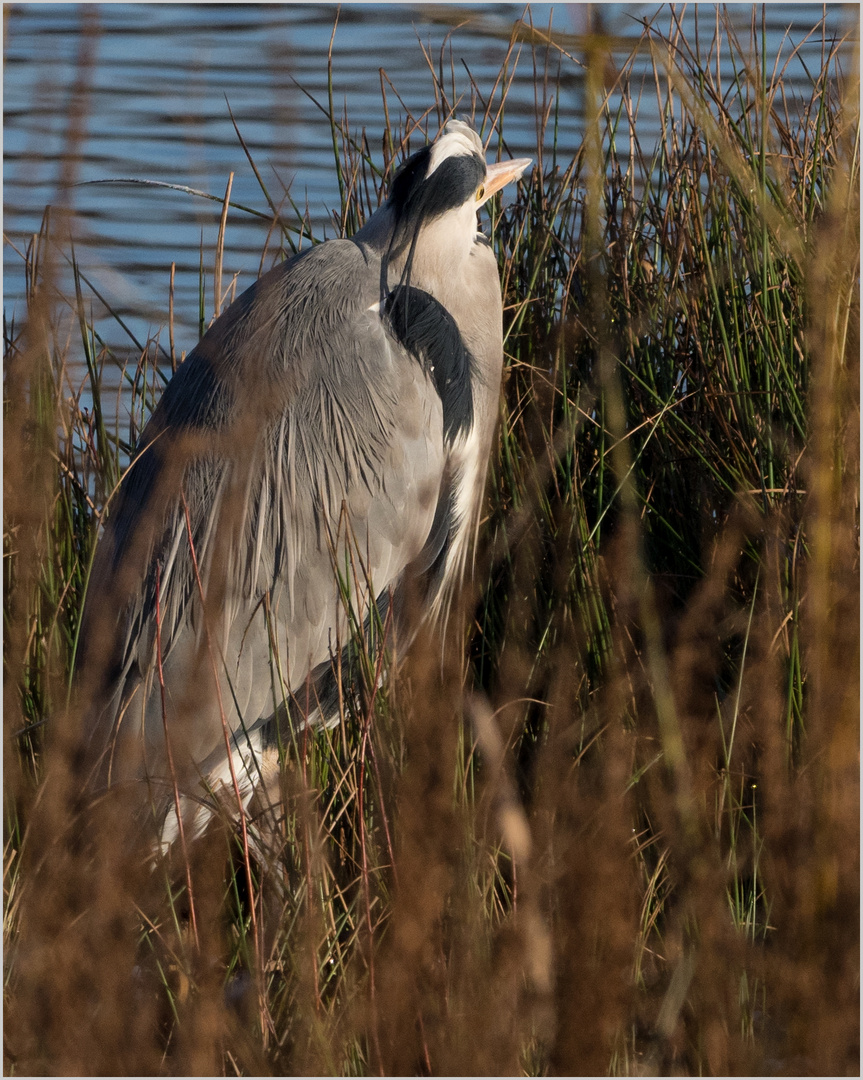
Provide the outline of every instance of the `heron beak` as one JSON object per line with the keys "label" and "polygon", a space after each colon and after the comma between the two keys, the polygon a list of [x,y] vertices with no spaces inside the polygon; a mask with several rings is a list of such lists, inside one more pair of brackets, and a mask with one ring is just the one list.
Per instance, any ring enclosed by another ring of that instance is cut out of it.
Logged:
{"label": "heron beak", "polygon": [[484,198],[478,203],[479,207],[486,202],[497,192],[510,182],[519,178],[527,167],[531,165],[532,159],[525,158],[509,160],[498,163],[487,165]]}

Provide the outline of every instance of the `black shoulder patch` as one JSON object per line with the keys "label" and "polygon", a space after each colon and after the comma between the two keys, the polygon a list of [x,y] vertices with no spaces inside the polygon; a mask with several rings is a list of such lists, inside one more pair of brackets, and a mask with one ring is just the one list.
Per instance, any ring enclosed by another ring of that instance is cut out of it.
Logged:
{"label": "black shoulder patch", "polygon": [[382,314],[395,338],[416,359],[431,376],[442,402],[445,439],[451,444],[459,434],[468,431],[473,421],[472,379],[475,369],[475,360],[463,341],[458,325],[443,305],[430,294],[413,286],[400,286],[390,293],[382,305]]}

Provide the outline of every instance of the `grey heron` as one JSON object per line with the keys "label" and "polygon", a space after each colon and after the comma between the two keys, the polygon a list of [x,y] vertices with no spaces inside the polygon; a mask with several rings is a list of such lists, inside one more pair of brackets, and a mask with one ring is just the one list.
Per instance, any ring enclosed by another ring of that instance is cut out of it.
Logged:
{"label": "grey heron", "polygon": [[316,244],[263,275],[215,321],[173,376],[145,428],[98,545],[84,617],[84,666],[99,670],[88,735],[104,783],[142,785],[155,812],[162,843],[200,830],[208,817],[208,799],[231,787],[245,805],[255,788],[274,723],[332,723],[337,717],[337,677],[352,615],[370,631],[411,580],[422,579],[425,617],[442,620],[463,574],[480,513],[502,376],[502,297],[496,257],[477,225],[478,207],[530,165],[530,158],[487,164],[480,138],[468,124],[452,119],[435,141],[410,157],[393,179],[388,199],[353,237]]}

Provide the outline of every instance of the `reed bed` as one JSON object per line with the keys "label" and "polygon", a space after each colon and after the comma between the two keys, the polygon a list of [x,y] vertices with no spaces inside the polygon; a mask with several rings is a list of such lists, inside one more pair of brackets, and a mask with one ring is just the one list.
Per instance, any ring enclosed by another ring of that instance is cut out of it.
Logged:
{"label": "reed bed", "polygon": [[[506,153],[506,83],[516,61],[537,71],[537,166],[506,210],[494,207],[488,221],[505,289],[506,375],[477,563],[443,643],[424,631],[388,681],[380,679],[375,655],[359,655],[356,681],[366,689],[333,730],[296,732],[282,750],[279,821],[254,807],[247,827],[268,844],[269,859],[250,860],[230,819],[158,867],[126,842],[120,806],[84,799],[73,669],[79,622],[98,526],[167,375],[165,340],[110,349],[90,313],[93,297],[70,252],[55,244],[63,203],[21,256],[29,290],[26,322],[4,326],[4,819],[5,1067],[8,1074],[857,1074],[859,1070],[859,141],[858,84],[829,40],[805,100],[793,99],[757,25],[743,44],[718,16],[712,41],[688,42],[673,14],[666,31],[650,26],[626,62],[615,67],[600,36],[564,41],[519,24],[497,86],[456,92],[454,69],[430,56],[430,112],[407,116],[383,79],[384,136],[357,130],[327,102],[342,199],[333,220],[349,236],[379,202],[388,170],[459,107]],[[573,159],[557,147],[558,83],[578,66],[584,75],[584,144]],[[262,190],[277,222],[267,260],[310,240],[303,210]],[[639,113],[649,95],[662,121],[656,146],[639,139]],[[58,294],[60,259],[71,259],[75,295]],[[121,370],[123,396],[106,394],[106,371]],[[205,288],[222,273],[224,226]],[[166,296],[164,337],[177,363]],[[77,134],[72,110],[67,159],[73,163]]]}

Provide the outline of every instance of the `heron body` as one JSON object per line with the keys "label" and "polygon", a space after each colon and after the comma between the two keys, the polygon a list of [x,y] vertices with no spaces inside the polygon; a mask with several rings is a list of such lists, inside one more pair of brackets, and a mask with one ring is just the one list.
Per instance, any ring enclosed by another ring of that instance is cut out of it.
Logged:
{"label": "heron body", "polygon": [[100,671],[89,733],[103,783],[131,783],[146,791],[165,844],[177,833],[177,807],[191,832],[203,827],[209,799],[224,785],[234,785],[246,802],[260,777],[260,760],[271,721],[333,723],[338,717],[338,670],[354,622],[370,632],[398,602],[409,579],[421,580],[427,617],[441,620],[462,577],[481,507],[502,371],[502,302],[496,258],[475,222],[478,206],[530,163],[524,159],[486,167],[480,139],[468,125],[452,120],[435,142],[411,157],[393,181],[388,200],[350,240],[330,240],[291,258],[260,278],[215,321],[172,378],[143,433],[98,547],[84,618],[84,667]]}

